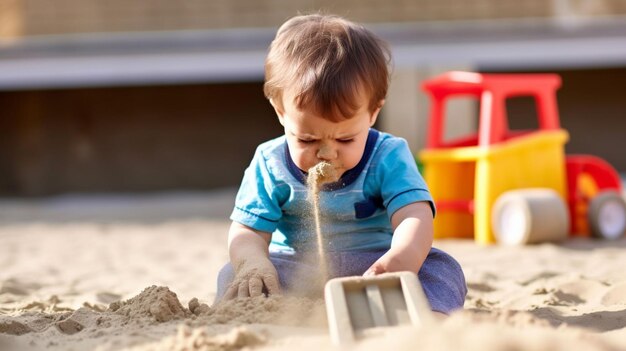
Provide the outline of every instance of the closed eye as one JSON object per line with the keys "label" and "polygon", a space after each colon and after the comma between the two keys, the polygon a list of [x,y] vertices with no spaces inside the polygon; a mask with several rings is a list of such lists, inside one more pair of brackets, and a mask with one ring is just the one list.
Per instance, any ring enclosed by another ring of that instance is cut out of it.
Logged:
{"label": "closed eye", "polygon": [[317,140],[311,139],[302,139],[298,138],[298,142],[300,143],[307,144],[311,144],[315,142]]}
{"label": "closed eye", "polygon": [[348,138],[350,139],[338,139],[336,140],[340,143],[350,143],[354,141],[354,139],[352,138]]}

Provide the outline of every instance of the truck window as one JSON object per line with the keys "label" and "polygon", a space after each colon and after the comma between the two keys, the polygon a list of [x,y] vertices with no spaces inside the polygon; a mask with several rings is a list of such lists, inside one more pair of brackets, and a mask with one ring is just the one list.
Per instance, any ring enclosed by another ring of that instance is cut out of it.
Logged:
{"label": "truck window", "polygon": [[445,118],[444,116],[445,125],[443,138],[445,143],[453,143],[458,140],[467,138],[469,136],[476,135],[478,130],[479,103],[477,99],[473,97],[468,97],[456,96],[446,99],[445,105]]}
{"label": "truck window", "polygon": [[538,130],[539,126],[536,101],[534,97],[530,96],[516,96],[514,97],[510,97],[506,99],[506,109],[508,120],[509,128],[512,132],[523,130]]}

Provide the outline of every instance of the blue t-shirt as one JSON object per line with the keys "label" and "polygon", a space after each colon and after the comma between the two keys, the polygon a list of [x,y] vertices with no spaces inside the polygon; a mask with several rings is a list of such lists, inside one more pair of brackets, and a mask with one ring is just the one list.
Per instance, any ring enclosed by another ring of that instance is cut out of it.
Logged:
{"label": "blue t-shirt", "polygon": [[[362,160],[354,168],[344,173],[337,182],[324,185],[320,194],[321,231],[328,251],[359,251],[389,249],[391,242],[392,230],[390,218],[395,211],[411,203],[428,200],[435,214],[434,203],[405,140],[370,128]],[[290,253],[297,251],[314,249],[316,242],[313,213],[306,184],[306,174],[295,165],[289,153],[285,137],[282,136],[259,145],[250,165],[246,170],[236,198],[235,207],[230,218],[234,221],[260,231],[272,233],[270,251]]]}

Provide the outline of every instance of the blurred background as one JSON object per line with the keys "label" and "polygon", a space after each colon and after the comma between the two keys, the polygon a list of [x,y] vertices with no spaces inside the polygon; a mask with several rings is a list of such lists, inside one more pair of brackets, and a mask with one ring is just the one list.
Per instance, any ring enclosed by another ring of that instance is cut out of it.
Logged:
{"label": "blurred background", "polygon": [[[562,126],[572,134],[566,152],[595,154],[607,160],[624,175],[626,163],[626,0],[352,0],[340,1],[312,0],[137,0],[133,1],[59,0],[0,0],[0,196],[4,198],[37,198],[63,194],[129,194],[170,191],[203,191],[237,187],[257,144],[282,133],[262,90],[264,56],[278,26],[294,14],[314,12],[334,13],[362,23],[390,43],[394,59],[394,71],[389,96],[377,127],[406,138],[415,153],[424,145],[428,101],[419,87],[422,80],[451,69],[484,72],[557,72],[564,81],[558,96]],[[448,133],[463,133],[476,128],[476,108],[469,100],[452,107],[450,113],[458,114]],[[538,124],[525,114],[532,111],[532,102],[513,99],[508,106],[512,126],[522,128]]]}

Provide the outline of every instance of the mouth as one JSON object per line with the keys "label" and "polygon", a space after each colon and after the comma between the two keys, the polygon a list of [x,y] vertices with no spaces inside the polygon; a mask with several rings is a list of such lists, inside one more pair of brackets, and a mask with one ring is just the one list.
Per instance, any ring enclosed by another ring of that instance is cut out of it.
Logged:
{"label": "mouth", "polygon": [[322,161],[309,169],[307,182],[311,184],[315,184],[320,185],[337,181],[339,177],[338,171],[335,166],[328,162]]}

